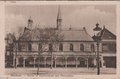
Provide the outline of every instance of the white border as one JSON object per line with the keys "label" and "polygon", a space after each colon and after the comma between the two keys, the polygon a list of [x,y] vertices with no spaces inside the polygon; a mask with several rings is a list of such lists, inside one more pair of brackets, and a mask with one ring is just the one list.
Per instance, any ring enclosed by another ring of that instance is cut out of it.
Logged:
{"label": "white border", "polygon": [[[50,79],[48,78],[57,79],[55,78],[60,79],[68,79],[66,78],[71,79],[71,78],[74,79],[120,79],[120,75],[119,77],[120,71],[120,60],[119,62],[120,58],[119,59],[120,55],[120,52],[119,54],[120,49],[120,45],[119,47],[120,41],[119,43],[120,38],[119,33],[120,25],[119,20],[120,22],[120,2],[116,1],[7,1],[5,2],[0,2],[0,33],[1,31],[0,36],[0,63],[1,61],[0,66],[0,75],[5,75],[4,73],[4,52],[5,52],[4,50],[5,46],[3,45],[5,45],[4,41],[5,43],[4,39],[5,35],[4,37],[5,34],[4,33],[5,29],[4,26],[5,28],[4,24],[5,26],[4,21],[4,13],[5,15],[4,10],[6,5],[116,5],[116,9],[117,13],[116,11],[117,15],[116,13],[117,18],[117,22],[116,26],[117,25],[116,29],[117,33],[116,31],[117,35],[117,54],[116,52],[117,56],[117,74],[115,75],[98,75],[100,76],[96,75],[76,75],[73,77],[31,77],[33,78],[28,77],[28,78],[32,79],[36,79],[40,78],[45,79]],[[20,79],[25,78],[27,77],[22,77],[22,78]],[[14,78],[17,79],[17,78],[18,77]],[[2,62],[3,64],[1,64]],[[11,78],[9,77],[11,79],[12,77]]]}
{"label": "white border", "polygon": [[5,53],[4,55],[5,49],[5,45],[4,36],[5,30],[5,26],[4,23],[5,25],[4,21],[5,17],[4,19],[5,13],[4,12],[5,8],[4,10],[5,6],[4,8],[4,2],[0,2],[0,75],[4,75],[4,63]]}

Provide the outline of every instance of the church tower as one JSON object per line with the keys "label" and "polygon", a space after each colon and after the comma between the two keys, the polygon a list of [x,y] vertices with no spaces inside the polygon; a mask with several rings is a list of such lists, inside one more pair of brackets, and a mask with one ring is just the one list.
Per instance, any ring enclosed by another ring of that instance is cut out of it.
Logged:
{"label": "church tower", "polygon": [[33,20],[31,19],[31,15],[30,18],[28,20],[28,26],[27,26],[30,30],[32,28],[33,24]]}
{"label": "church tower", "polygon": [[61,30],[62,28],[61,29],[62,25],[62,17],[61,16],[60,5],[58,9],[57,20],[57,30]]}

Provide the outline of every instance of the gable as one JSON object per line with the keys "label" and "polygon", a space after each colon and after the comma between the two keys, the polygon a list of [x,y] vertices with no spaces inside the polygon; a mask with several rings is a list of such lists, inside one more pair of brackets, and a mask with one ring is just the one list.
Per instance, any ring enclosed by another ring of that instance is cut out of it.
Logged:
{"label": "gable", "polygon": [[100,35],[102,40],[116,40],[116,35],[115,35],[107,29],[106,28],[102,28],[104,29],[102,30]]}

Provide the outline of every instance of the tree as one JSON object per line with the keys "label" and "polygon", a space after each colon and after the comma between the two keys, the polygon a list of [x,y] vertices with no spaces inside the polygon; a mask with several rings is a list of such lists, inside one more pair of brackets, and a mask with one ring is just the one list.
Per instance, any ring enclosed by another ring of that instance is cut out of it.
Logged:
{"label": "tree", "polygon": [[[53,53],[52,52],[54,51],[55,47],[58,47],[55,45],[57,45],[62,41],[64,36],[62,34],[60,30],[57,30],[53,28],[46,28],[38,29],[38,28],[35,30],[33,30],[37,32],[37,38],[39,42],[39,47],[38,51],[39,59],[38,65],[37,74],[39,74],[39,70],[40,62],[41,53],[42,53],[47,50],[48,50],[51,56],[51,69],[53,66]],[[46,46],[47,45],[49,45],[49,51],[48,48]],[[54,49],[53,48],[54,45]]]}
{"label": "tree", "polygon": [[[44,53],[44,51],[48,51],[49,52],[49,53],[51,57],[51,69],[53,65],[52,61],[53,63],[53,56],[52,52],[55,51],[53,49],[53,45],[55,49],[56,45],[57,45],[63,40],[63,36],[60,30],[58,30],[55,28],[38,28],[30,29],[26,27],[25,26],[24,31],[22,35],[21,34],[19,35],[17,41],[16,39],[16,43],[19,42],[23,42],[21,41],[28,42],[37,41],[39,45],[38,48],[38,63],[37,74],[39,74],[40,61],[41,53]],[[49,48],[49,51],[48,48],[46,45],[47,45],[51,46]],[[20,45],[23,46],[23,44]],[[16,45],[15,49],[17,47]]]}
{"label": "tree", "polygon": [[6,51],[5,58],[6,62],[5,60],[6,65],[4,66],[11,67],[12,67],[13,61],[13,54],[14,46],[14,42],[16,39],[14,35],[15,34],[8,33],[10,34],[7,34],[5,38],[6,42]]}

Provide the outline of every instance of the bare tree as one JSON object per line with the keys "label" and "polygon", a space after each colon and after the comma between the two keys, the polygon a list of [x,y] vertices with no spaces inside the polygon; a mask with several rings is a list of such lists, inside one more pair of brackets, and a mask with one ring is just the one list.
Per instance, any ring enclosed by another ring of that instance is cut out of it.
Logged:
{"label": "bare tree", "polygon": [[18,27],[18,31],[15,35],[16,40],[15,38],[14,43],[14,51],[15,49],[14,53],[15,51],[14,56],[14,68],[17,68],[17,61],[16,63],[17,59],[17,55],[19,48],[20,50],[19,45],[19,41],[21,40],[22,32],[23,28],[22,27]]}
{"label": "bare tree", "polygon": [[[44,53],[44,51],[47,51],[51,57],[51,67],[50,68],[54,67],[53,66],[53,52],[54,50],[56,46],[57,48],[56,44],[57,45],[61,42],[62,42],[64,36],[62,35],[61,31],[56,29],[57,28],[39,28],[29,29],[25,27],[24,30],[24,31],[22,35],[20,34],[16,40],[15,41],[15,50],[16,48],[15,55],[15,69],[16,67],[16,63],[17,49],[19,48],[17,43],[24,41],[28,42],[36,40],[36,42],[37,40],[39,45],[38,48],[38,63],[37,74],[39,74],[40,62],[40,58],[42,53]],[[21,30],[20,28],[19,33]],[[21,44],[22,46],[24,45],[22,44]],[[48,47],[49,44],[49,49]],[[54,45],[54,49],[53,48]]]}
{"label": "bare tree", "polygon": [[[55,45],[57,45],[62,41],[64,36],[62,35],[60,30],[57,30],[53,28],[45,28],[41,29],[37,29],[38,31],[38,32],[37,36],[38,34],[37,38],[39,39],[39,49],[37,50],[39,50],[38,54],[39,56],[39,60],[38,65],[37,74],[39,74],[39,70],[40,62],[41,53],[42,53],[47,50],[48,50],[50,55],[51,55],[51,67],[50,68],[54,67],[53,66],[53,53],[52,52],[54,51],[55,47],[58,47]],[[49,51],[48,48],[46,46],[47,45],[49,45]],[[53,48],[54,45],[54,49]]]}
{"label": "bare tree", "polygon": [[[13,61],[12,63],[13,59],[11,59],[13,56],[13,52],[15,45],[14,47],[14,42],[16,39],[14,35],[15,34],[8,33],[10,34],[7,34],[5,38],[6,42],[6,52],[5,56],[6,62],[5,60],[6,66],[10,67],[11,65],[12,67]],[[6,54],[9,52],[9,55]]]}

